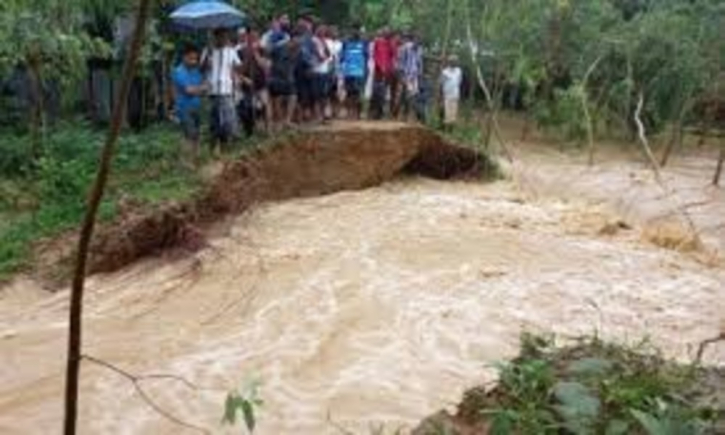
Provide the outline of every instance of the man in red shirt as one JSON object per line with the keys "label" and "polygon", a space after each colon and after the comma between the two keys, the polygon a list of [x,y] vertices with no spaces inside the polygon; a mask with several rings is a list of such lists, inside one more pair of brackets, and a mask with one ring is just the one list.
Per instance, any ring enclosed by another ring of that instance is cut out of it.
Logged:
{"label": "man in red shirt", "polygon": [[395,52],[391,37],[391,33],[386,29],[382,29],[373,42],[372,54],[374,66],[373,83],[373,92],[371,104],[371,118],[376,119],[381,119],[384,114],[384,105],[391,85],[394,72],[394,59]]}

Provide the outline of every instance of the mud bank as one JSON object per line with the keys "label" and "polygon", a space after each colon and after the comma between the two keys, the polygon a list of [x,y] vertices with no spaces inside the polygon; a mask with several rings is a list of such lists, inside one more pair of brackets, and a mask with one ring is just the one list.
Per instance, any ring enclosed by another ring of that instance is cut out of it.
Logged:
{"label": "mud bank", "polygon": [[340,123],[333,126],[306,131],[278,141],[267,148],[227,164],[201,197],[190,203],[168,205],[153,211],[128,217],[101,230],[96,237],[89,268],[90,273],[111,272],[119,269],[142,257],[180,246],[195,250],[204,245],[203,227],[230,213],[242,213],[254,205],[263,202],[324,195],[345,190],[359,190],[379,185],[403,173],[424,176],[436,179],[451,179],[493,174],[494,168],[488,159],[472,150],[447,143],[437,134],[423,127],[394,123]]}

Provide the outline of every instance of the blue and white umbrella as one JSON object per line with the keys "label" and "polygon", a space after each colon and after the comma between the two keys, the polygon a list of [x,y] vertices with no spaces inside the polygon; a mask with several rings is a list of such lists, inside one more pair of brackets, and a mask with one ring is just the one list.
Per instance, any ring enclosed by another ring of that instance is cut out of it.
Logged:
{"label": "blue and white umbrella", "polygon": [[170,16],[173,23],[178,26],[183,28],[196,30],[239,27],[243,25],[245,20],[245,14],[228,4],[221,1],[213,0],[196,0],[180,7],[173,12]]}

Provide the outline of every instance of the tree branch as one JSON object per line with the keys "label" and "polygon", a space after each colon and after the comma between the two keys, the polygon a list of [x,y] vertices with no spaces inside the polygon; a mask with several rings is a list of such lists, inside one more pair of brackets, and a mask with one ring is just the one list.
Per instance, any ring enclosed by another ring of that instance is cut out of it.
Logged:
{"label": "tree branch", "polygon": [[646,136],[646,130],[641,119],[641,115],[644,104],[644,94],[640,93],[634,116],[634,120],[636,124],[639,138],[656,178],[656,180],[659,184],[663,184],[660,167],[652,151]]}
{"label": "tree branch", "polygon": [[[669,187],[662,176],[659,164],[652,151],[647,138],[645,127],[641,119],[641,115],[644,105],[644,92],[640,93],[634,116],[634,122],[637,124],[638,136],[643,147],[652,169],[655,175],[655,180],[667,196],[673,196],[674,191]],[[692,218],[689,214],[687,210],[682,207],[680,203],[675,204],[676,209],[684,219],[694,240],[699,240],[699,232]],[[685,241],[680,243],[687,243]]]}
{"label": "tree branch", "polygon": [[710,345],[725,341],[725,331],[718,336],[710,339],[702,341],[699,346],[696,355],[695,359],[695,363],[699,365],[702,361],[704,354],[706,350]]}
{"label": "tree branch", "polygon": [[211,434],[209,430],[200,427],[186,422],[180,419],[164,409],[153,400],[140,385],[144,380],[157,379],[168,379],[177,381],[183,384],[187,387],[196,391],[201,390],[196,385],[181,377],[174,375],[157,374],[153,375],[137,376],[130,373],[112,364],[97,358],[87,355],[82,355],[82,359],[112,371],[125,378],[131,382],[135,390],[146,404],[159,414],[168,420],[180,426],[205,434]]}

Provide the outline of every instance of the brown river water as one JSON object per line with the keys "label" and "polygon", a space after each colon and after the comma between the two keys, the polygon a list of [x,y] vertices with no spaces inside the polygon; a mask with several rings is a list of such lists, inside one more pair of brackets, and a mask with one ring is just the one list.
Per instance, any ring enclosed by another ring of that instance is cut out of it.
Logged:
{"label": "brown river water", "polygon": [[[638,230],[622,230],[612,236],[599,235],[600,229],[614,218],[604,206],[553,198],[527,199],[509,182],[486,184],[407,179],[366,190],[264,205],[219,227],[211,240],[211,247],[191,257],[145,260],[120,272],[91,278],[86,303],[85,352],[138,376],[170,373],[195,383],[196,389],[173,378],[148,378],[140,384],[149,397],[175,417],[213,433],[233,433],[220,424],[226,392],[252,379],[260,381],[264,405],[260,410],[258,434],[313,434],[368,433],[380,423],[390,430],[412,428],[425,416],[456,403],[465,389],[496,379],[493,364],[515,355],[521,331],[552,332],[566,338],[595,332],[618,341],[635,342],[647,337],[672,357],[688,359],[698,341],[717,335],[725,309],[724,273],[687,256],[642,242]],[[0,293],[0,434],[60,434],[68,293],[47,294],[22,279]],[[82,371],[81,434],[195,434],[159,415],[142,400],[126,377],[86,362]],[[725,352],[717,348],[707,356],[710,363],[725,363]]]}

